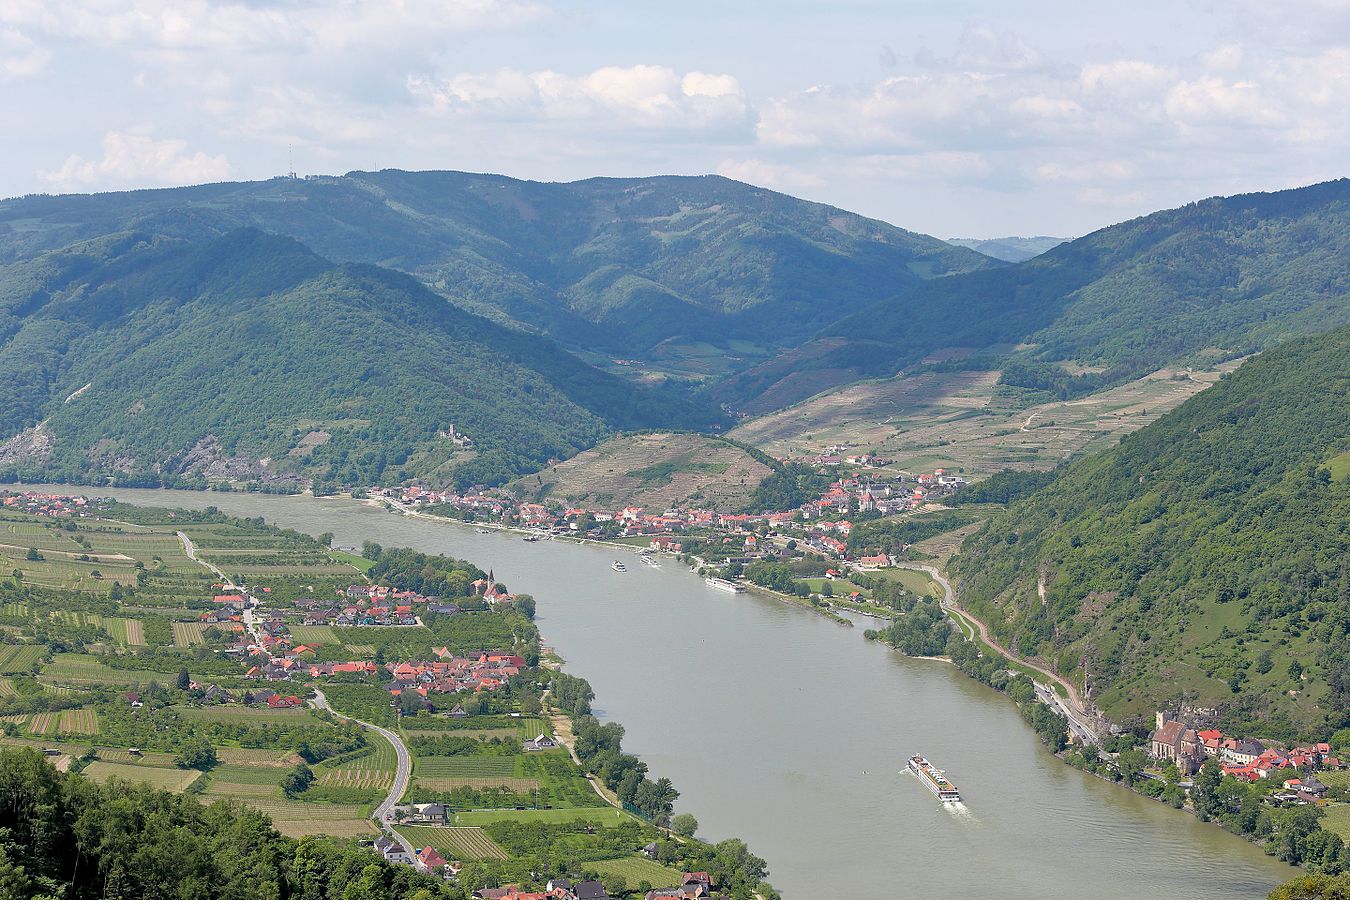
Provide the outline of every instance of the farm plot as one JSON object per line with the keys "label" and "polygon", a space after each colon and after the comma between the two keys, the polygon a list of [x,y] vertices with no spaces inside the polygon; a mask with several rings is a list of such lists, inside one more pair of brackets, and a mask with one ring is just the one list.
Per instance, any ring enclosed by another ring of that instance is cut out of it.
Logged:
{"label": "farm plot", "polygon": [[77,709],[66,710],[61,713],[59,724],[59,729],[62,733],[97,735],[100,730],[97,712],[91,706]]}
{"label": "farm plot", "polygon": [[279,768],[261,768],[249,765],[232,765],[226,764],[217,766],[212,772],[212,783],[207,792],[215,792],[217,784],[249,785],[266,786],[270,788],[278,788],[287,771]]}
{"label": "farm plot", "polygon": [[28,731],[33,734],[43,735],[56,732],[60,713],[51,712],[35,713],[28,724]]}
{"label": "farm plot", "polygon": [[317,782],[320,786],[384,789],[392,788],[397,759],[393,746],[383,739],[371,734],[371,739],[376,751],[333,767],[320,767]]}
{"label": "farm plot", "polygon": [[509,855],[479,827],[441,827],[411,826],[400,829],[411,842],[419,846],[432,846],[447,859],[507,859]]}
{"label": "farm plot", "polygon": [[176,766],[174,754],[162,751],[143,751],[135,755],[128,750],[105,749],[101,748],[97,751],[98,759],[111,763],[134,766],[172,768]]}
{"label": "farm plot", "polygon": [[509,777],[491,777],[429,778],[417,777],[416,786],[432,791],[446,792],[461,788],[468,788],[478,790],[493,788],[505,788],[516,794],[528,794],[541,789],[538,779]]}
{"label": "farm plot", "polygon": [[622,876],[627,884],[636,885],[643,881],[650,883],[656,889],[678,886],[681,882],[682,873],[643,857],[634,856],[618,859],[594,861],[586,863],[587,867],[593,869],[602,876]]}
{"label": "farm plot", "polygon": [[456,813],[454,819],[456,826],[481,825],[504,820],[525,822],[567,823],[582,822],[598,826],[618,825],[626,821],[634,821],[635,817],[626,812],[608,806],[601,808],[567,808],[512,810],[480,810]]}
{"label": "farm plot", "polygon": [[13,682],[8,678],[4,678],[0,677],[0,697],[17,697],[18,693],[14,686]]}
{"label": "farm plot", "polygon": [[182,792],[202,774],[198,770],[131,765],[95,760],[82,770],[85,775],[95,781],[101,783],[115,777],[131,782],[148,784],[153,787],[176,792]]}
{"label": "farm plot", "polygon": [[436,779],[445,778],[509,778],[515,776],[515,758],[507,756],[466,756],[464,757],[420,757],[415,762],[415,773],[420,778]]}
{"label": "farm plot", "polygon": [[110,668],[94,657],[82,654],[62,653],[56,655],[52,663],[43,668],[42,678],[63,684],[83,685],[94,684],[112,684],[123,685],[157,680],[163,683],[172,683],[177,676],[172,673],[153,672],[138,670],[121,670]]}
{"label": "farm plot", "polygon": [[216,747],[217,757],[221,764],[231,766],[246,766],[277,769],[288,769],[300,761],[300,757],[295,753],[288,750]]}
{"label": "farm plot", "polygon": [[175,647],[191,647],[205,642],[204,632],[209,626],[200,622],[186,622],[174,621],[172,625],[173,633],[173,642]]}
{"label": "farm plot", "polygon": [[103,626],[108,632],[114,641],[124,646],[143,646],[145,642],[142,623],[137,619],[108,617],[104,619]]}
{"label": "farm plot", "polygon": [[11,674],[28,672],[42,657],[46,651],[45,645],[36,644],[28,645],[22,645],[2,644],[0,648],[0,673]]}
{"label": "farm plot", "polygon": [[339,644],[339,638],[331,626],[324,626],[290,625],[289,629],[291,637],[296,643],[313,644]]}
{"label": "farm plot", "polygon": [[[366,816],[365,807],[353,804],[309,803],[281,799],[238,796],[240,801],[259,810],[272,819],[274,827],[283,834],[293,838],[314,834],[322,834],[340,837],[362,837],[376,832],[375,824]],[[204,800],[220,799],[221,795],[213,794],[208,790]]]}
{"label": "farm plot", "polygon": [[175,708],[175,712],[182,718],[189,721],[218,722],[237,724],[293,724],[310,716],[309,711],[304,708],[286,708],[274,709],[263,706],[245,706],[228,705],[207,707],[183,706]]}

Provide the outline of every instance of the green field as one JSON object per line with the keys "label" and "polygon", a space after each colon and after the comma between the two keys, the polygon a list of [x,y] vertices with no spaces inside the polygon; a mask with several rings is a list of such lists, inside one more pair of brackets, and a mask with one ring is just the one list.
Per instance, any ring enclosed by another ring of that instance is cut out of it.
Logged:
{"label": "green field", "polygon": [[377,733],[371,732],[367,737],[376,750],[372,753],[332,767],[321,766],[317,773],[317,783],[321,786],[363,788],[371,788],[386,791],[392,787],[397,763],[396,753],[392,745]]}
{"label": "green field", "polygon": [[24,673],[30,671],[35,664],[40,660],[47,650],[46,646],[40,644],[24,645],[0,644],[0,673],[7,674]]}
{"label": "green field", "polygon": [[136,765],[131,765],[95,760],[83,769],[83,774],[95,781],[100,783],[114,777],[128,781],[148,784],[153,787],[178,792],[184,790],[201,775],[199,771]]}
{"label": "green field", "polygon": [[110,668],[94,657],[82,654],[60,653],[55,656],[53,662],[45,667],[42,672],[43,679],[63,684],[84,685],[112,684],[125,685],[157,680],[163,683],[173,683],[177,676],[173,673],[153,672],[138,670],[123,670]]}
{"label": "green field", "polygon": [[223,793],[209,787],[202,799],[207,802],[229,797],[258,809],[272,819],[274,827],[283,834],[292,837],[319,834],[341,837],[364,837],[377,832],[375,824],[368,817],[364,806],[352,804],[326,803],[309,803],[275,798]]}
{"label": "green field", "polygon": [[675,887],[681,883],[682,873],[676,870],[640,856],[618,859],[594,861],[585,864],[587,868],[593,869],[602,876],[617,875],[623,877],[630,888],[644,881],[649,883],[656,889]]}
{"label": "green field", "polygon": [[[1320,826],[1340,836],[1343,840],[1350,841],[1350,804],[1338,803],[1333,803],[1324,808],[1325,815],[1319,822]],[[1318,773],[1318,777],[1326,783],[1332,784],[1324,778],[1326,774],[1345,774],[1343,773]]]}
{"label": "green field", "polygon": [[465,859],[508,859],[508,854],[479,827],[443,827],[409,826],[399,829],[415,846],[432,846],[448,860]]}
{"label": "green field", "polygon": [[533,821],[553,823],[583,822],[599,826],[620,824],[634,818],[629,813],[607,806],[596,808],[520,810],[479,810],[455,813],[454,820],[455,825],[483,825],[496,821]]}
{"label": "green field", "polygon": [[59,731],[64,733],[93,735],[99,733],[99,725],[97,713],[91,706],[77,709],[66,710],[62,712],[59,722]]}
{"label": "green field", "polygon": [[290,634],[294,642],[308,644],[333,645],[340,643],[338,636],[331,626],[319,626],[291,625],[289,628]]}
{"label": "green field", "polygon": [[182,719],[209,722],[217,722],[247,724],[289,723],[309,717],[309,710],[305,708],[294,708],[274,709],[264,706],[223,705],[207,707],[184,706],[176,707],[175,711]]}
{"label": "green field", "polygon": [[463,756],[441,757],[428,756],[417,758],[415,762],[415,774],[422,778],[506,778],[516,775],[515,758],[510,756]]}

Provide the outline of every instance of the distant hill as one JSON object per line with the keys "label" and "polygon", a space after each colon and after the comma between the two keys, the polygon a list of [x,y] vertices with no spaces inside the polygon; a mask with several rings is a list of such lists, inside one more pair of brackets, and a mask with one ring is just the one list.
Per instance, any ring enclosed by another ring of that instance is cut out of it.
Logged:
{"label": "distant hill", "polygon": [[1014,504],[966,541],[952,566],[961,600],[1018,651],[1052,660],[1067,677],[1089,680],[1092,698],[1117,720],[1145,721],[1159,705],[1180,702],[1221,709],[1227,721],[1252,734],[1323,734],[1350,723],[1350,414],[1350,327],[1269,350],[1116,447],[1073,464],[1049,486]]}
{"label": "distant hill", "polygon": [[1039,255],[1065,242],[1070,239],[1045,236],[1027,237],[1010,236],[1001,238],[984,239],[972,238],[948,238],[946,243],[972,249],[985,255],[1008,262],[1021,262]]}
{"label": "distant hill", "polygon": [[529,182],[494,175],[386,170],[301,180],[287,179],[93,195],[39,196],[0,202],[0,261],[16,260],[95,237],[134,231],[200,241],[246,226],[293,237],[329,260],[373,264],[410,273],[452,301],[469,310],[551,336],[569,346],[621,357],[669,356],[673,344],[742,341],[764,353],[800,342],[841,317],[908,290],[925,279],[999,265],[986,256],[854,214],[716,176],[595,179],[565,184]]}
{"label": "distant hill", "polygon": [[[362,263],[334,264],[294,240],[246,228],[196,242],[138,231],[92,239],[0,266],[0,425],[0,478],[108,479],[127,484],[198,484],[226,478],[294,488],[313,480],[319,489],[421,478],[447,483],[498,482],[586,449],[618,429],[718,427],[719,415],[683,397],[673,386],[646,387],[602,373],[542,337],[499,326],[446,302],[410,276]],[[450,426],[472,444],[453,441]]]}
{"label": "distant hill", "polygon": [[[1300,189],[1206,200],[1121,223],[1059,246],[1025,262],[928,281],[895,298],[879,302],[824,329],[816,340],[732,377],[718,388],[718,399],[738,409],[750,408],[786,376],[817,390],[865,377],[884,376],[928,362],[952,366],[954,360],[974,356],[967,365],[1002,369],[1009,360],[1017,363],[1005,382],[1068,398],[1136,378],[1170,363],[1229,359],[1350,321],[1350,179]],[[778,391],[789,402],[810,396]],[[827,377],[808,377],[822,369]]]}

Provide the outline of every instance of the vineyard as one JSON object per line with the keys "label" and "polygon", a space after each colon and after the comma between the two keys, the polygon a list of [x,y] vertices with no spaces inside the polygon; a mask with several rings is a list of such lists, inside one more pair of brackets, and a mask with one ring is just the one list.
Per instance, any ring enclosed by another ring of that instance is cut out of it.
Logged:
{"label": "vineyard", "polygon": [[290,637],[294,642],[306,644],[335,645],[339,643],[337,635],[331,626],[323,626],[289,625]]}
{"label": "vineyard", "polygon": [[147,784],[153,787],[176,792],[181,792],[194,782],[202,774],[195,770],[114,763],[96,759],[83,769],[83,774],[93,780],[100,783],[114,777],[130,782]]}
{"label": "vineyard", "polygon": [[76,709],[66,710],[61,713],[59,729],[62,733],[94,735],[100,732],[97,714],[94,708],[90,707]]}
{"label": "vineyard", "polygon": [[46,646],[38,644],[26,645],[0,644],[0,673],[10,674],[29,672],[47,651]]}
{"label": "vineyard", "polygon": [[382,738],[372,734],[370,738],[374,747],[374,752],[332,767],[320,767],[317,782],[319,786],[332,787],[367,788],[386,790],[392,787],[397,760],[393,746]]}
{"label": "vineyard", "polygon": [[28,731],[33,734],[42,735],[56,732],[60,713],[50,712],[34,713],[28,725]]}
{"label": "vineyard", "polygon": [[628,885],[635,885],[645,881],[658,889],[680,885],[681,873],[646,858],[634,856],[617,859],[593,861],[587,863],[587,867],[592,868],[602,876],[621,876]]}
{"label": "vineyard", "polygon": [[400,829],[415,846],[432,846],[447,859],[508,859],[508,854],[479,827],[435,827],[413,826]]}
{"label": "vineyard", "polygon": [[421,757],[416,760],[415,771],[419,779],[467,778],[509,778],[515,776],[515,758],[508,756],[468,756],[464,757]]}
{"label": "vineyard", "polygon": [[186,622],[174,621],[172,625],[173,633],[173,642],[175,647],[189,647],[206,642],[203,634],[208,626],[200,622]]}
{"label": "vineyard", "polygon": [[[334,803],[308,803],[274,798],[233,795],[242,802],[259,810],[272,819],[274,827],[283,834],[292,837],[300,837],[311,834],[321,834],[339,837],[362,837],[377,832],[374,823],[367,817],[364,806]],[[226,795],[214,793],[214,786],[206,791],[206,799],[213,800]]]}
{"label": "vineyard", "polygon": [[452,791],[458,788],[469,788],[477,790],[493,788],[505,788],[516,794],[527,794],[540,789],[540,783],[537,779],[508,777],[460,777],[430,778],[418,777],[415,786],[431,791],[444,792]]}

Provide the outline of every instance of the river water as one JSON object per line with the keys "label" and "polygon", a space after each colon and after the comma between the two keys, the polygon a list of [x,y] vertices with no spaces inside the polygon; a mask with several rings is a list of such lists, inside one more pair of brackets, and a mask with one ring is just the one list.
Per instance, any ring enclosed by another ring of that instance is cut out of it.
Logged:
{"label": "river water", "polygon": [[[771,881],[790,900],[842,897],[991,898],[1263,898],[1276,883],[1298,874],[1234,835],[1065,766],[1044,750],[1008,700],[938,661],[910,660],[812,612],[766,597],[720,593],[668,558],[655,570],[626,555],[627,573],[613,573],[609,564],[622,550],[564,542],[524,543],[519,535],[406,517],[354,501],[258,495],[87,488],[138,504],[219,509],[315,534],[331,531],[338,545],[359,546],[364,540],[456,556],[493,570],[509,589],[534,594],[543,637],[597,690],[597,714],[625,725],[625,746],[683,791],[678,810],[696,814],[705,838],[743,837],[769,864]],[[903,768],[906,757],[918,751],[946,770],[963,794],[965,810],[945,808]]]}

